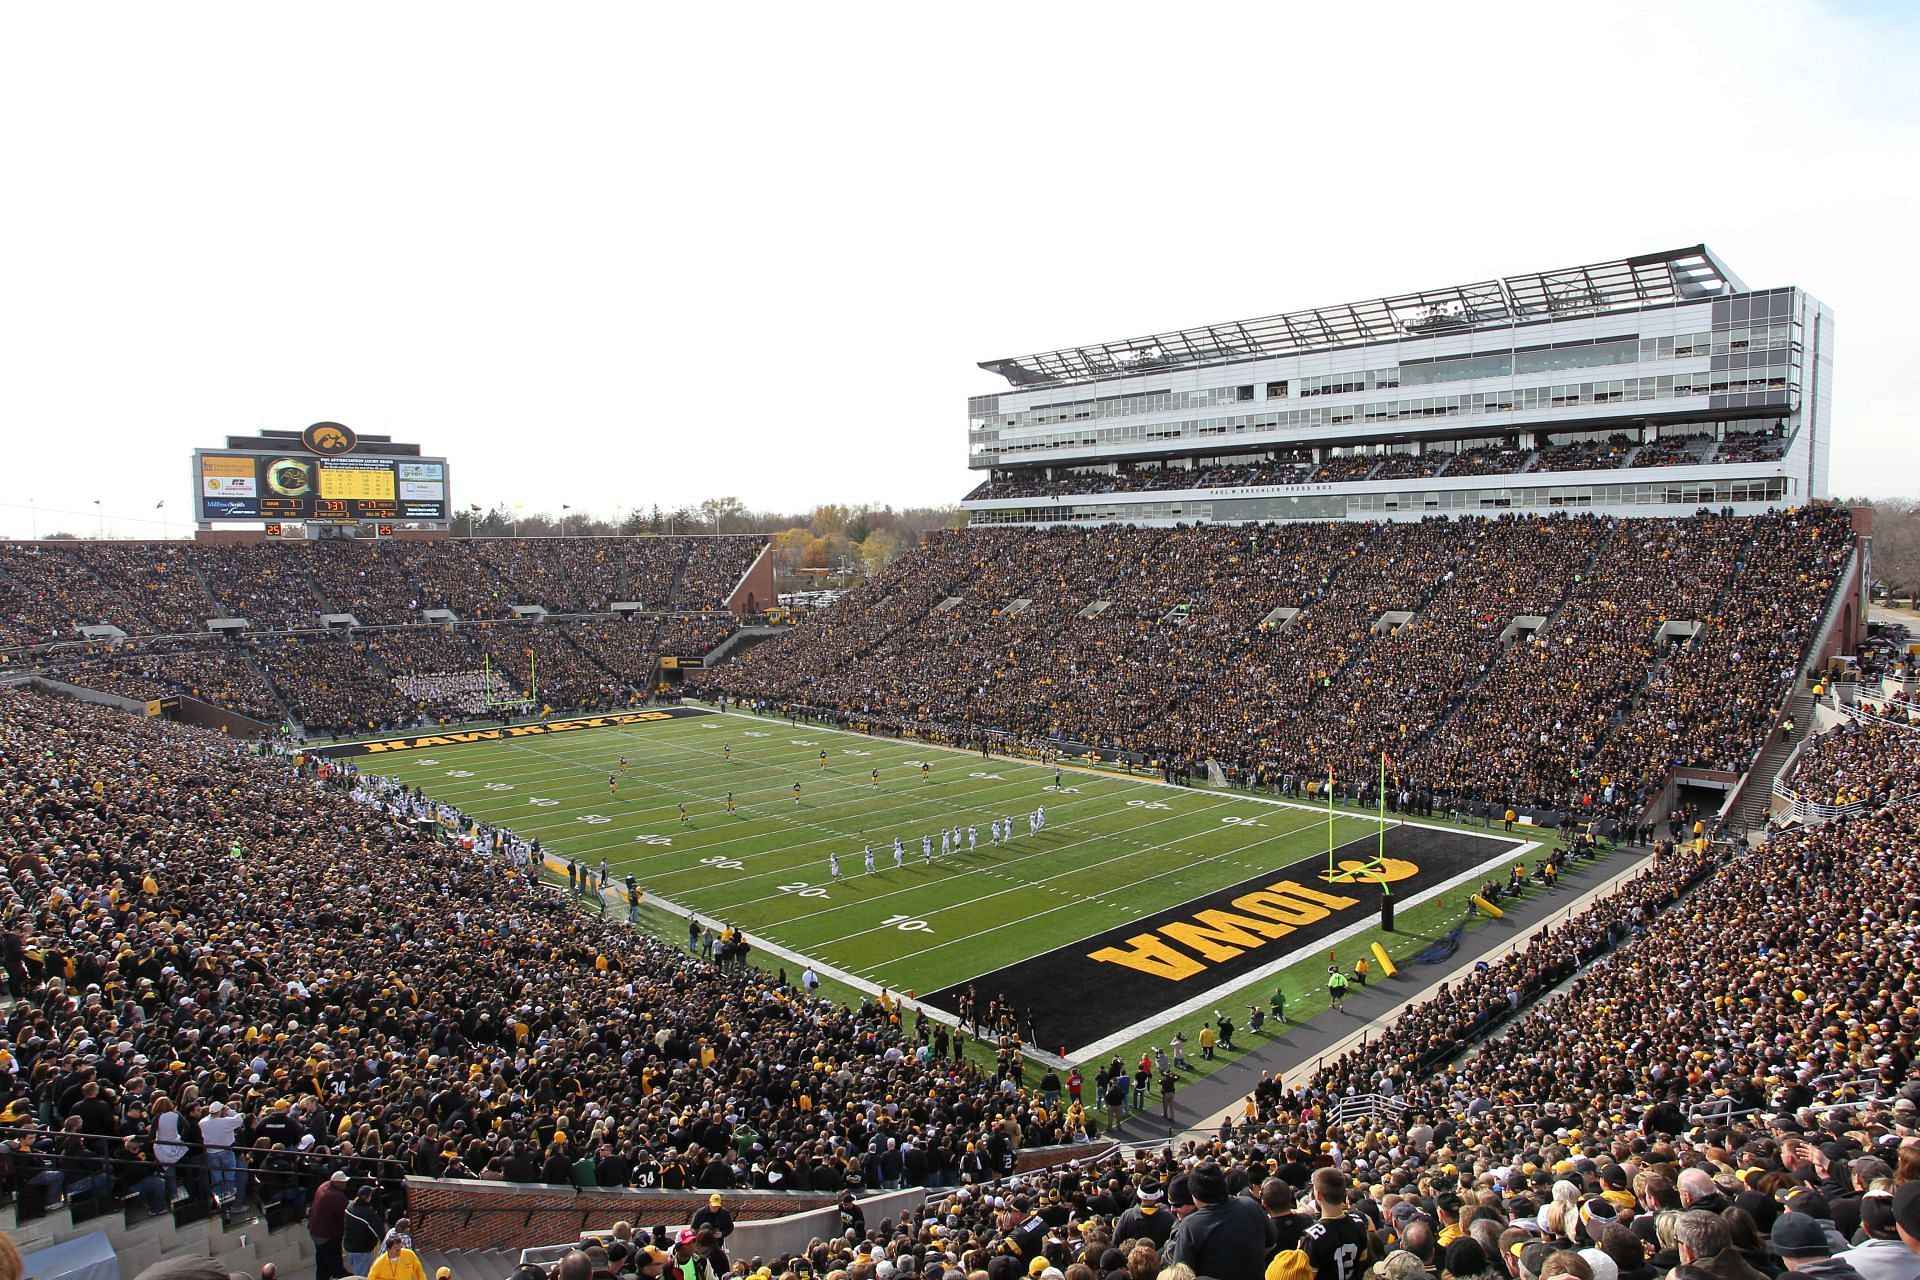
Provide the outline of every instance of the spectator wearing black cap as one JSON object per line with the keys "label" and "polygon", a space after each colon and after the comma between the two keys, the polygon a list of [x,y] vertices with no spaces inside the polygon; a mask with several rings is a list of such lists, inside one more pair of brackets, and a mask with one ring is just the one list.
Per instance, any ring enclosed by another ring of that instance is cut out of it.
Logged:
{"label": "spectator wearing black cap", "polygon": [[1893,1211],[1897,1232],[1903,1244],[1916,1255],[1920,1257],[1920,1182],[1911,1181],[1896,1187],[1893,1198]]}
{"label": "spectator wearing black cap", "polygon": [[1554,1245],[1542,1240],[1522,1245],[1517,1255],[1516,1280],[1539,1280],[1547,1262],[1557,1251]]}
{"label": "spectator wearing black cap", "polygon": [[380,1248],[387,1229],[385,1217],[376,1199],[376,1188],[370,1182],[359,1187],[344,1212],[342,1243],[348,1275],[367,1276],[375,1252]]}
{"label": "spectator wearing black cap", "polygon": [[1184,1263],[1197,1275],[1223,1280],[1262,1280],[1267,1258],[1267,1215],[1250,1198],[1229,1195],[1226,1175],[1219,1165],[1209,1161],[1196,1166],[1187,1177],[1197,1209],[1175,1226],[1162,1257],[1167,1264]]}
{"label": "spectator wearing black cap", "polygon": [[1901,1241],[1895,1216],[1893,1195],[1874,1191],[1860,1200],[1860,1227],[1866,1237],[1863,1243],[1836,1255],[1836,1259],[1852,1266],[1866,1280],[1920,1280],[1920,1258]]}
{"label": "spectator wearing black cap", "polygon": [[1851,1242],[1836,1230],[1831,1217],[1831,1211],[1826,1197],[1811,1187],[1802,1187],[1788,1191],[1784,1202],[1787,1210],[1810,1218],[1826,1232],[1830,1252],[1837,1254],[1847,1249]]}
{"label": "spectator wearing black cap", "polygon": [[1462,1237],[1452,1242],[1447,1248],[1445,1258],[1446,1272],[1455,1280],[1476,1280],[1486,1274],[1488,1269],[1488,1260],[1485,1252],[1477,1241],[1468,1237]]}
{"label": "spectator wearing black cap", "polygon": [[1777,1218],[1770,1233],[1770,1244],[1789,1271],[1826,1280],[1862,1280],[1859,1272],[1848,1262],[1835,1258],[1827,1229],[1807,1214],[1790,1211]]}

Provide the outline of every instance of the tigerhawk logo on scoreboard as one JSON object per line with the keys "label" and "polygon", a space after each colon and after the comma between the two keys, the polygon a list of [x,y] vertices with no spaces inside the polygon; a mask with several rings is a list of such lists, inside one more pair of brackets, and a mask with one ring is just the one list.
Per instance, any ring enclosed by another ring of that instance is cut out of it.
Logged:
{"label": "tigerhawk logo on scoreboard", "polygon": [[349,428],[337,422],[320,422],[309,425],[301,432],[302,445],[314,454],[324,456],[340,456],[353,452],[358,443],[357,435]]}

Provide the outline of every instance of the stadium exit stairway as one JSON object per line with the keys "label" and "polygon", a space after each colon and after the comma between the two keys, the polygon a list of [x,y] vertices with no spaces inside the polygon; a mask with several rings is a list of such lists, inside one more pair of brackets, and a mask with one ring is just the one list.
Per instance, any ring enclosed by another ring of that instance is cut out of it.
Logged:
{"label": "stadium exit stairway", "polygon": [[1749,772],[1748,780],[1728,824],[1735,830],[1750,832],[1764,828],[1771,811],[1774,781],[1790,756],[1813,730],[1814,697],[1803,688],[1797,688],[1788,701],[1786,716],[1793,726],[1791,732],[1779,736],[1764,749]]}

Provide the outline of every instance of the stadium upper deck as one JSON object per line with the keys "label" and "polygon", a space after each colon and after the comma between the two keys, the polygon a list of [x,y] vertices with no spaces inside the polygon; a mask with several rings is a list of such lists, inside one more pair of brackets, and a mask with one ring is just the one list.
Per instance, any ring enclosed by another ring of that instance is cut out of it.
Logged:
{"label": "stadium upper deck", "polygon": [[1828,497],[1833,313],[1798,287],[1751,290],[1702,244],[1664,253],[983,363],[1015,389],[969,399],[970,467],[991,473],[964,501],[975,523],[1130,522],[1148,524],[1304,519],[1384,519],[1505,510],[1587,510],[1636,515],[1679,515],[1707,506],[1749,513]]}

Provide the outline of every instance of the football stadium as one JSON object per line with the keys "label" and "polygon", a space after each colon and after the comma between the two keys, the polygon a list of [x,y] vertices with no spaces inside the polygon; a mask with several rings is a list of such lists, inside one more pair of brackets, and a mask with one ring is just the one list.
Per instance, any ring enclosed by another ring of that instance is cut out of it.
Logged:
{"label": "football stadium", "polygon": [[1920,1275],[1920,1009],[1920,634],[1869,617],[1874,520],[1832,493],[1834,314],[1798,285],[1751,286],[1703,244],[982,362],[1008,389],[968,398],[964,515],[805,609],[772,530],[485,537],[456,495],[463,454],[333,420],[196,440],[189,537],[0,542],[0,849],[4,849],[0,1168],[13,1275],[371,1280],[827,1280],[1418,1280],[1758,1280],[1792,1271],[1881,1280]]}

